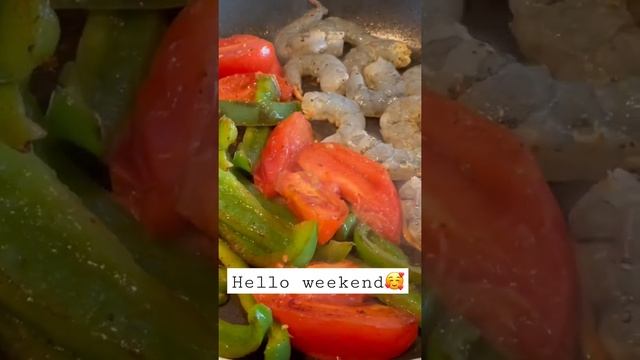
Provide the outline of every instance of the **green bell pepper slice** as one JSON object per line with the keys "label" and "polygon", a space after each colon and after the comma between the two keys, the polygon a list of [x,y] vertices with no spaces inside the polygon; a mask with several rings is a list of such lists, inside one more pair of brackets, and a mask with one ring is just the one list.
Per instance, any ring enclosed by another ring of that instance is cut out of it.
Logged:
{"label": "green bell pepper slice", "polygon": [[1,0],[0,5],[0,43],[2,47],[0,54],[0,84],[12,83],[17,84],[27,80],[34,69],[54,53],[60,36],[60,28],[57,16],[47,0]]}
{"label": "green bell pepper slice", "polygon": [[220,233],[223,239],[227,241],[233,250],[249,264],[260,267],[269,267],[281,264],[297,266],[304,266],[311,260],[317,244],[317,226],[315,222],[309,221],[302,222],[293,226],[282,221],[267,211],[257,199],[242,184],[232,173],[219,169],[219,212],[218,216]]}
{"label": "green bell pepper slice", "polygon": [[234,154],[233,160],[233,164],[239,168],[249,173],[252,173],[260,158],[263,149],[266,144],[271,131],[269,127],[248,127],[245,131],[242,140]]}
{"label": "green bell pepper slice", "polygon": [[179,8],[185,6],[188,2],[188,0],[145,0],[141,1],[123,0],[51,0],[51,4],[54,9],[73,9],[96,10],[153,10]]}
{"label": "green bell pepper slice", "polygon": [[349,240],[352,236],[354,230],[357,223],[357,219],[356,215],[351,211],[344,222],[338,230],[334,236],[335,240],[341,241],[345,241]]}
{"label": "green bell pepper slice", "polygon": [[227,272],[226,268],[219,268],[218,271],[218,305],[220,306],[225,304],[228,300],[228,295],[226,291],[227,289]]}
{"label": "green bell pepper slice", "polygon": [[227,170],[233,167],[233,163],[229,159],[228,148],[235,143],[238,135],[238,131],[234,123],[230,118],[224,116],[219,119],[219,123],[218,128],[219,128],[218,139],[219,168],[223,170]]}
{"label": "green bell pepper slice", "polygon": [[249,103],[229,101],[219,101],[219,114],[224,115],[232,119],[237,126],[275,126],[295,112],[301,110],[299,102],[272,102],[262,105],[254,103]]}
{"label": "green bell pepper slice", "polygon": [[355,243],[340,241],[331,240],[324,245],[318,246],[318,247],[314,256],[314,260],[323,262],[327,262],[332,263],[339,262],[345,260],[351,251]]}
{"label": "green bell pepper slice", "polygon": [[45,125],[51,136],[69,141],[100,157],[104,154],[116,135],[122,128],[135,98],[136,92],[145,75],[156,48],[166,28],[165,16],[157,12],[122,12],[94,12],[89,15],[79,42],[74,62],[66,64],[60,80],[61,86],[53,92],[45,119]]}
{"label": "green bell pepper slice", "polygon": [[223,320],[219,320],[219,330],[218,343],[221,356],[229,358],[240,358],[252,353],[258,349],[261,345],[267,332],[270,328],[273,322],[273,318],[270,309],[262,304],[257,304],[248,309],[248,325],[231,324]]}
{"label": "green bell pepper slice", "polygon": [[190,304],[180,299],[137,265],[131,255],[99,220],[84,207],[80,200],[55,178],[54,172],[33,154],[22,154],[0,143],[0,211],[3,215],[0,219],[0,275],[5,280],[0,283],[0,303],[19,318],[35,327],[57,344],[86,358],[128,358],[135,354],[140,357],[159,359],[174,358],[188,359],[211,358],[216,354],[210,340],[215,337],[215,328]]}

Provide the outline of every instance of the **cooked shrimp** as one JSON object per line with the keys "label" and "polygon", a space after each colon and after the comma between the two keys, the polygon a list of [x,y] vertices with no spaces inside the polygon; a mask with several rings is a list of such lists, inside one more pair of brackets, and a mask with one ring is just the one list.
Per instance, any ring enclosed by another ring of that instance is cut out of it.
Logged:
{"label": "cooked shrimp", "polygon": [[[302,33],[312,25],[320,21],[329,11],[317,0],[308,0],[315,8],[311,9],[301,17],[295,20],[284,27],[275,35],[274,44],[278,55],[284,59],[288,59],[292,54],[293,50],[290,43],[293,39],[297,40],[294,42],[299,45],[301,33]],[[321,46],[326,46],[326,44]]]}
{"label": "cooked shrimp", "polygon": [[404,91],[405,95],[409,96],[416,95],[421,95],[422,89],[422,69],[421,65],[416,65],[405,71],[402,75],[402,82],[404,85]]}
{"label": "cooked shrimp", "polygon": [[421,156],[420,149],[412,150],[398,149],[389,144],[383,142],[365,131],[366,121],[364,115],[357,103],[345,97],[335,93],[309,92],[304,95],[302,102],[302,109],[306,116],[313,120],[327,120],[338,128],[337,133],[322,141],[326,142],[335,142],[344,144],[372,159],[380,163],[387,168],[393,180],[407,180],[413,176],[421,176]]}
{"label": "cooked shrimp", "polygon": [[[624,0],[578,0],[552,1],[510,0],[510,6],[513,13],[512,29],[521,50],[526,57],[549,67],[554,77],[564,80],[586,80],[596,83],[603,83],[640,75],[640,29],[631,13],[632,7]],[[630,4],[638,1],[632,0]]]}
{"label": "cooked shrimp", "polygon": [[385,141],[397,148],[411,150],[418,149],[421,145],[421,109],[422,105],[420,96],[409,96],[400,98],[391,103],[380,118],[380,127],[382,136]]}
{"label": "cooked shrimp", "polygon": [[286,78],[293,87],[295,93],[298,98],[302,98],[302,77],[306,75],[312,76],[319,79],[321,89],[326,92],[344,92],[343,86],[349,77],[347,70],[344,65],[339,59],[332,55],[326,54],[309,54],[294,57],[288,61],[284,68]]}
{"label": "cooked shrimp", "polygon": [[[360,73],[358,69],[354,67],[346,84],[346,93],[347,97],[355,101],[361,108],[365,116],[374,117],[379,117],[391,102],[404,93],[404,84],[401,80],[401,76],[392,64],[381,58],[365,67],[365,77]],[[368,83],[374,89],[370,89]],[[368,81],[364,81],[366,76]]]}
{"label": "cooked shrimp", "polygon": [[345,66],[350,69],[354,67],[361,69],[380,58],[382,58],[392,63],[395,67],[400,68],[408,66],[411,61],[411,50],[407,44],[399,41],[376,38],[354,48],[345,56],[344,60]]}
{"label": "cooked shrimp", "polygon": [[415,176],[411,178],[399,188],[399,194],[402,205],[404,224],[403,234],[407,242],[419,250],[421,249],[421,222],[422,218],[421,197],[421,179]]}

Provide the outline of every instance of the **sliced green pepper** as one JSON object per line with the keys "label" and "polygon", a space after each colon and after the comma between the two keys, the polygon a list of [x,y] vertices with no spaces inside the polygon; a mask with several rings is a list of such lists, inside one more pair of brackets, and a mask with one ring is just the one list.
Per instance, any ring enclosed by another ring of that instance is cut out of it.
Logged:
{"label": "sliced green pepper", "polygon": [[27,112],[19,86],[14,84],[8,84],[4,85],[0,85],[0,142],[7,144],[15,149],[23,151],[27,149],[31,141],[43,137],[46,133],[29,118]]}
{"label": "sliced green pepper", "polygon": [[350,239],[353,234],[353,231],[357,223],[357,219],[354,213],[350,212],[344,222],[338,230],[334,236],[336,240],[341,241],[346,241]]}
{"label": "sliced green pepper", "polygon": [[324,245],[318,247],[314,256],[314,260],[324,262],[331,262],[329,263],[339,262],[346,259],[353,247],[354,243],[350,242],[338,241],[332,240]]}
{"label": "sliced green pepper", "polygon": [[232,119],[237,126],[274,126],[295,112],[300,110],[300,102],[272,102],[262,105],[254,103],[248,103],[228,101],[219,101],[219,111],[220,115],[224,115]]}
{"label": "sliced green pepper", "polygon": [[189,359],[212,358],[216,354],[211,342],[215,335],[215,328],[202,317],[194,307],[176,297],[167,289],[143,271],[134,261],[130,254],[97,218],[84,208],[80,200],[55,178],[54,172],[32,154],[22,154],[0,143],[0,214],[0,273],[0,303],[19,318],[29,323],[61,346],[75,352],[82,357],[101,359],[140,357],[159,359]]}
{"label": "sliced green pepper", "polygon": [[73,353],[54,344],[41,333],[21,320],[11,314],[5,309],[0,309],[0,352],[2,358],[15,359],[37,359],[60,360],[70,360],[78,358]]}
{"label": "sliced green pepper", "polygon": [[229,358],[239,358],[250,354],[258,349],[262,343],[267,332],[271,326],[273,321],[271,310],[263,304],[256,304],[248,310],[248,325],[243,325],[231,324],[223,320],[219,320],[219,331],[218,342],[221,356]]}
{"label": "sliced green pepper", "polygon": [[248,127],[245,131],[242,142],[239,145],[234,154],[233,163],[236,166],[250,173],[252,173],[261,156],[262,150],[266,144],[271,130],[267,127]]}
{"label": "sliced green pepper", "polygon": [[219,154],[219,168],[225,170],[233,167],[233,163],[229,159],[227,151],[230,146],[237,140],[238,131],[234,123],[230,118],[224,116],[219,119],[219,132],[218,136],[219,140],[218,150]]}
{"label": "sliced green pepper", "polygon": [[60,28],[56,14],[49,4],[49,0],[1,0],[0,5],[0,43],[2,47],[0,54],[0,84],[7,83],[21,83],[29,78],[32,71],[54,53],[60,36]]}
{"label": "sliced green pepper", "polygon": [[376,296],[379,300],[388,305],[397,308],[405,310],[413,315],[420,321],[422,320],[422,298],[420,288],[415,286],[410,286],[408,294],[380,294]]}
{"label": "sliced green pepper", "polygon": [[260,203],[267,211],[275,216],[282,221],[288,224],[294,224],[298,221],[296,217],[289,209],[284,203],[278,202],[278,200],[271,200],[265,197],[259,189],[250,181],[240,174],[236,174],[237,179],[243,184],[246,188]]}
{"label": "sliced green pepper", "polygon": [[311,260],[317,244],[317,224],[312,221],[306,221],[293,226],[285,223],[266,210],[261,204],[242,184],[232,173],[219,169],[219,230],[221,235],[238,254],[251,265],[262,267],[269,267],[281,264],[290,264],[294,266],[304,266]]}
{"label": "sliced green pepper", "polygon": [[218,271],[218,304],[219,306],[223,305],[228,301],[227,286],[227,272],[226,268],[219,268]]}
{"label": "sliced green pepper", "polygon": [[98,10],[114,10],[137,9],[146,10],[167,9],[183,7],[188,3],[188,0],[145,0],[141,1],[123,0],[50,0],[54,9],[75,9]]}
{"label": "sliced green pepper", "polygon": [[256,78],[256,89],[255,102],[259,104],[266,104],[270,102],[278,101],[280,97],[280,91],[279,86],[277,81],[273,75],[265,74],[259,74]]}
{"label": "sliced green pepper", "polygon": [[156,12],[133,12],[102,12],[90,13],[83,31],[78,47],[75,62],[66,65],[61,78],[61,87],[54,91],[45,120],[46,127],[51,135],[71,142],[99,156],[103,154],[122,125],[133,102],[137,88],[143,79],[154,52],[166,28],[164,15]]}
{"label": "sliced green pepper", "polygon": [[411,276],[412,282],[420,283],[422,274],[420,267],[410,265],[409,259],[400,248],[378,235],[368,226],[363,223],[358,223],[354,232],[354,242],[359,256],[368,266],[385,268],[388,267],[392,268],[405,267],[409,268]]}

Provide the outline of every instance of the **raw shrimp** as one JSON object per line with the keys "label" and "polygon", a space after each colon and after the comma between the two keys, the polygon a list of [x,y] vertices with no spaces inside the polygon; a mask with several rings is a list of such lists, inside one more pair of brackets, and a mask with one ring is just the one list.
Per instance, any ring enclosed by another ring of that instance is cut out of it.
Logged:
{"label": "raw shrimp", "polygon": [[344,32],[326,32],[318,30],[312,30],[290,37],[289,46],[290,50],[287,55],[293,56],[307,54],[315,54],[324,53],[336,56],[341,56],[343,52],[344,40]]}
{"label": "raw shrimp", "polygon": [[376,38],[350,50],[343,60],[348,69],[355,67],[361,69],[380,58],[382,58],[392,63],[395,67],[400,68],[408,66],[411,61],[411,49],[403,42],[392,40]]}
{"label": "raw shrimp", "polygon": [[293,87],[295,93],[298,98],[302,98],[302,77],[306,75],[312,76],[319,79],[321,89],[326,92],[344,92],[343,86],[349,77],[347,70],[344,65],[339,59],[332,55],[326,54],[309,54],[294,57],[286,63],[284,69],[286,78]]}
{"label": "raw shrimp", "polygon": [[400,74],[391,63],[381,58],[365,67],[363,76],[357,68],[353,68],[345,87],[347,97],[355,101],[361,108],[365,116],[374,117],[380,117],[389,104],[404,93],[405,86],[403,82]]}
{"label": "raw shrimp", "polygon": [[404,85],[404,91],[405,95],[409,96],[416,95],[420,95],[422,90],[422,69],[421,65],[416,65],[405,71],[402,75],[402,82]]}
{"label": "raw shrimp", "polygon": [[365,117],[357,103],[343,96],[333,93],[309,92],[304,95],[302,102],[302,110],[310,120],[327,120],[338,128],[336,133],[323,140],[323,142],[335,142],[344,144],[372,159],[382,164],[389,172],[392,180],[407,180],[414,176],[421,176],[421,153],[420,149],[411,150],[399,149],[392,146],[371,135],[365,130],[366,124]]}
{"label": "raw shrimp", "polygon": [[401,200],[404,222],[403,234],[408,243],[419,250],[421,249],[421,222],[422,218],[421,195],[421,185],[422,183],[420,178],[416,177],[412,177],[399,188],[399,195]]}
{"label": "raw shrimp", "polygon": [[640,267],[637,262],[640,257],[640,183],[634,175],[617,168],[603,180],[591,188],[576,204],[570,212],[569,221],[572,234],[578,241],[578,258],[581,271],[584,275],[582,279],[585,294],[590,302],[598,309],[597,316],[598,331],[606,348],[615,359],[640,359],[640,287],[637,280],[640,275]]}
{"label": "raw shrimp", "polygon": [[[323,16],[327,14],[328,10],[317,0],[308,0],[315,8],[311,9],[301,17],[295,20],[284,27],[275,35],[274,44],[278,55],[284,59],[288,59],[292,54],[293,50],[290,43],[293,39],[298,38],[295,42],[299,44],[301,34],[313,24],[322,20]],[[322,43],[319,47],[323,47]]]}
{"label": "raw shrimp", "polygon": [[640,29],[630,10],[637,11],[630,6],[638,0],[622,0],[567,0],[563,1],[523,0],[509,0],[510,6],[513,13],[512,29],[521,50],[526,57],[549,67],[554,77],[565,80],[587,80],[594,83],[604,83],[640,75]]}
{"label": "raw shrimp", "polygon": [[424,63],[427,87],[455,99],[477,110],[493,120],[502,123],[515,131],[534,151],[548,180],[559,181],[597,179],[604,175],[609,168],[620,167],[631,169],[640,169],[640,147],[635,144],[640,138],[640,123],[635,119],[640,119],[640,78],[635,77],[603,86],[555,80],[546,68],[539,66],[528,66],[517,63],[513,57],[499,53],[487,44],[472,38],[461,24],[453,23],[440,23],[431,27],[424,43],[426,58]]}
{"label": "raw shrimp", "polygon": [[312,25],[311,29],[318,30],[325,32],[343,32],[345,35],[344,40],[351,45],[358,46],[376,39],[378,39],[371,35],[362,27],[353,22],[337,17],[329,17],[321,21],[317,22]]}
{"label": "raw shrimp", "polygon": [[421,109],[422,105],[420,96],[410,96],[400,98],[391,103],[380,118],[380,127],[383,140],[397,148],[409,150],[419,149],[421,145]]}

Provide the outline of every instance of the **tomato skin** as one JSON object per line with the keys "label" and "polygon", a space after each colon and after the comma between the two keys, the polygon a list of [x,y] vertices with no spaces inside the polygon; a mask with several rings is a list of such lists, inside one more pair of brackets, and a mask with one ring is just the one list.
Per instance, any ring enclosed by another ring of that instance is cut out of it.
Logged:
{"label": "tomato skin", "polygon": [[218,72],[218,77],[223,78],[227,76],[236,74],[260,72],[279,75],[282,75],[282,69],[278,61],[275,49],[272,43],[256,36],[245,34],[238,34],[227,38],[219,39]]}
{"label": "tomato skin", "polygon": [[[175,233],[186,223],[176,209],[184,174],[197,170],[189,168],[196,151],[215,153],[215,138],[210,142],[217,117],[215,65],[217,25],[211,18],[217,15],[217,2],[213,0],[196,0],[184,8],[168,29],[157,51],[147,77],[138,92],[127,129],[108,158],[114,194],[148,229],[155,233]],[[216,168],[215,158],[211,157],[211,161],[199,166]]]}
{"label": "tomato skin", "polygon": [[[219,80],[219,101],[230,101],[255,102],[256,80],[258,73],[245,73],[227,76]],[[289,101],[293,95],[293,89],[284,78],[278,75],[275,75],[280,89],[280,101]]]}
{"label": "tomato skin", "polygon": [[574,253],[563,216],[532,155],[513,134],[456,103],[432,94],[423,95],[425,147],[422,152],[431,175],[423,177],[423,216],[426,222],[423,246],[423,259],[429,280],[449,308],[469,319],[494,346],[512,357],[522,359],[575,359],[577,339],[577,310],[579,306]]}
{"label": "tomato skin", "polygon": [[[369,302],[372,296],[364,294],[338,294],[332,295],[318,294],[256,295],[256,300],[270,307],[276,319],[287,326],[294,346],[308,355],[321,359],[374,359],[392,359],[400,355],[410,347],[417,338],[418,322],[413,316],[391,307]],[[359,266],[347,260],[336,263],[317,262],[310,264],[308,268],[354,268]]]}
{"label": "tomato skin", "polygon": [[277,190],[285,199],[290,210],[299,218],[306,220],[315,220],[318,225],[318,243],[322,245],[328,242],[342,225],[349,213],[349,209],[347,205],[339,196],[337,187],[329,183],[324,183],[310,174],[303,172],[290,172],[282,175],[279,180],[277,186]]}
{"label": "tomato skin", "polygon": [[261,157],[254,171],[254,183],[266,197],[273,197],[277,195],[276,186],[281,175],[289,171],[293,171],[297,169],[296,160],[298,155],[304,148],[313,143],[313,131],[309,122],[300,112],[296,112],[275,127],[270,136],[261,154]]}
{"label": "tomato skin", "polygon": [[298,162],[303,170],[312,174],[323,181],[335,183],[340,190],[341,196],[351,204],[357,217],[386,239],[395,243],[399,243],[402,231],[402,215],[399,197],[396,189],[388,174],[387,170],[378,163],[342,145],[327,143],[316,143],[305,148],[298,157]]}

